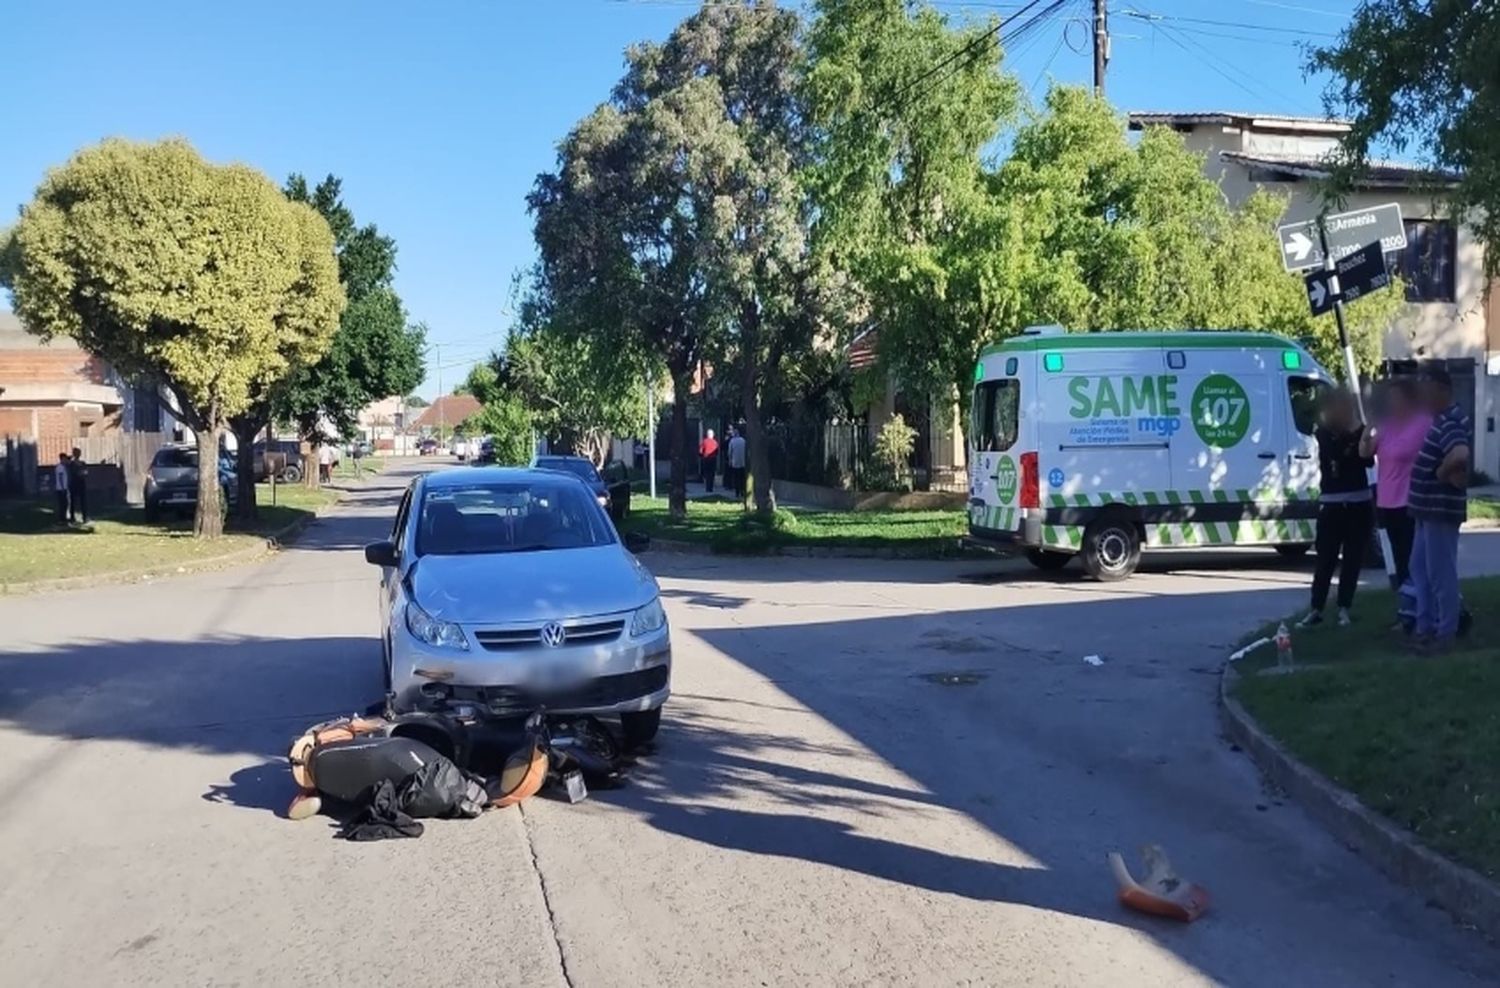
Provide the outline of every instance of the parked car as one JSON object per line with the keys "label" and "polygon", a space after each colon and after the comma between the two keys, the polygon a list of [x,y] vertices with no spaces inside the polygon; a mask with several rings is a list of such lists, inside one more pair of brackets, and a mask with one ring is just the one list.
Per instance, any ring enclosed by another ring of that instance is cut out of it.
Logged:
{"label": "parked car", "polygon": [[418,453],[423,456],[432,455],[438,455],[441,446],[435,438],[429,437],[422,440],[418,447]]}
{"label": "parked car", "polygon": [[365,439],[359,439],[347,443],[347,451],[352,458],[359,459],[372,455],[373,448],[370,442]]}
{"label": "parked car", "polygon": [[545,455],[536,457],[532,465],[538,469],[566,472],[581,479],[595,495],[597,502],[608,511],[612,519],[618,522],[628,515],[631,491],[628,478],[620,478],[618,473],[613,481],[606,481],[588,458],[577,456]]}
{"label": "parked car", "polygon": [[551,713],[619,714],[628,743],[641,745],[655,736],[670,689],[671,655],[670,632],[655,578],[633,555],[650,545],[644,536],[633,534],[623,541],[588,488],[575,477],[544,470],[490,467],[433,472],[415,479],[402,498],[391,539],[365,546],[366,561],[381,567],[380,612],[387,702],[394,711],[443,710],[462,716],[515,717],[543,706]]}
{"label": "parked car", "polygon": [[[148,520],[154,521],[167,511],[185,514],[195,511],[198,494],[198,470],[199,458],[196,446],[185,444],[173,444],[160,448],[154,456],[145,481],[144,489],[145,513]],[[237,501],[237,494],[233,464],[229,457],[221,455],[218,466],[219,479],[223,504],[232,509]]]}
{"label": "parked car", "polygon": [[[270,448],[273,453],[279,453],[285,456],[285,467],[276,478],[282,482],[295,483],[301,480],[304,474],[303,459],[300,442],[296,440],[272,440]],[[263,441],[255,443],[252,447],[253,457],[253,475],[257,483],[268,479],[265,461],[267,444]]]}
{"label": "parked car", "polygon": [[463,438],[455,438],[452,444],[452,452],[458,461],[463,462],[468,458],[471,447],[471,442]]}
{"label": "parked car", "polygon": [[495,455],[494,442],[491,437],[484,437],[479,440],[477,449],[472,456],[478,464],[491,464],[495,462]]}

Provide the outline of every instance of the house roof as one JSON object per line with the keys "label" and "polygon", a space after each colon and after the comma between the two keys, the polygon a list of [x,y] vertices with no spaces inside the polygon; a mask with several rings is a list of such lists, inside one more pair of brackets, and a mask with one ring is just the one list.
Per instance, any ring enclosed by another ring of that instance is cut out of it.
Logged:
{"label": "house roof", "polygon": [[1128,115],[1129,129],[1138,130],[1155,125],[1174,127],[1205,125],[1236,126],[1265,131],[1286,131],[1322,134],[1343,134],[1351,128],[1348,121],[1333,118],[1216,110],[1212,111],[1135,111]]}
{"label": "house roof", "polygon": [[847,364],[850,370],[859,371],[876,364],[878,360],[878,327],[871,327],[858,334],[847,347]]}
{"label": "house roof", "polygon": [[[1356,180],[1357,187],[1399,189],[1453,186],[1459,179],[1458,173],[1428,169],[1412,164],[1388,161],[1371,161]],[[1297,178],[1316,179],[1326,178],[1330,173],[1330,164],[1326,159],[1318,156],[1234,151],[1219,151],[1220,159],[1252,168],[1260,168],[1284,173]]]}
{"label": "house roof", "polygon": [[445,395],[439,397],[430,405],[425,408],[412,424],[416,429],[432,428],[442,425],[447,428],[457,426],[480,411],[482,407],[480,402],[471,395]]}

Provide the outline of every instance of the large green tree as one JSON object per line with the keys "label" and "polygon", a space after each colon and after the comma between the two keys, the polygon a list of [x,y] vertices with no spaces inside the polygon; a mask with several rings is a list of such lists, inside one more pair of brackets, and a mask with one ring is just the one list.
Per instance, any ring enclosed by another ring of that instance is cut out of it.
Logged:
{"label": "large green tree", "polygon": [[150,144],[111,140],[84,150],[48,174],[0,249],[0,280],[12,291],[17,313],[30,330],[44,336],[67,335],[131,379],[158,383],[169,397],[174,413],[196,431],[200,465],[195,534],[212,538],[222,532],[221,498],[216,468],[221,434],[230,419],[249,410],[259,388],[327,352],[345,303],[328,223],[308,206],[289,202],[266,176],[243,165],[217,166],[205,162],[185,141],[173,140]]}
{"label": "large green tree", "polygon": [[1489,275],[1500,275],[1500,4],[1492,0],[1368,0],[1360,4],[1336,43],[1312,51],[1310,68],[1329,71],[1336,76],[1326,95],[1330,114],[1351,118],[1352,129],[1342,143],[1342,161],[1335,186],[1337,192],[1355,185],[1372,152],[1382,146],[1416,153],[1432,167],[1461,173],[1449,204],[1470,223],[1488,247],[1486,262]]}

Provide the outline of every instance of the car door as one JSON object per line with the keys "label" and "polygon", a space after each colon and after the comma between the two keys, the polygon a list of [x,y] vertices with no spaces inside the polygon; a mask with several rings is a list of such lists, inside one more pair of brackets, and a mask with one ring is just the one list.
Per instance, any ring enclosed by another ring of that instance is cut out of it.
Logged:
{"label": "car door", "polygon": [[380,604],[382,634],[388,628],[399,587],[403,566],[405,562],[407,534],[416,488],[415,484],[404,493],[394,521],[391,540],[396,548],[398,563],[397,567],[381,567],[381,577]]}

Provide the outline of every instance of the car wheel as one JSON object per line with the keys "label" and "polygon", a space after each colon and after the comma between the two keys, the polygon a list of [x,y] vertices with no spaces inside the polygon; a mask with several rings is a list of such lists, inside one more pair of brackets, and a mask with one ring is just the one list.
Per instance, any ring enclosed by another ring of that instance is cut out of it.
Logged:
{"label": "car wheel", "polygon": [[1104,582],[1114,582],[1128,578],[1137,568],[1141,554],[1140,536],[1134,521],[1122,512],[1116,512],[1102,517],[1093,522],[1085,532],[1081,554],[1086,571],[1095,579]]}
{"label": "car wheel", "polygon": [[288,465],[282,473],[281,478],[284,483],[297,483],[302,480],[302,472],[299,466],[295,465]]}
{"label": "car wheel", "polygon": [[1028,548],[1025,554],[1028,561],[1035,567],[1040,570],[1049,572],[1061,570],[1072,560],[1073,554],[1035,548]]}
{"label": "car wheel", "polygon": [[1278,545],[1274,547],[1277,554],[1284,558],[1293,560],[1300,559],[1306,556],[1313,546],[1309,543],[1295,543]]}
{"label": "car wheel", "polygon": [[662,707],[651,710],[638,712],[629,712],[621,714],[621,720],[626,749],[642,746],[654,740],[659,730],[662,712]]}

